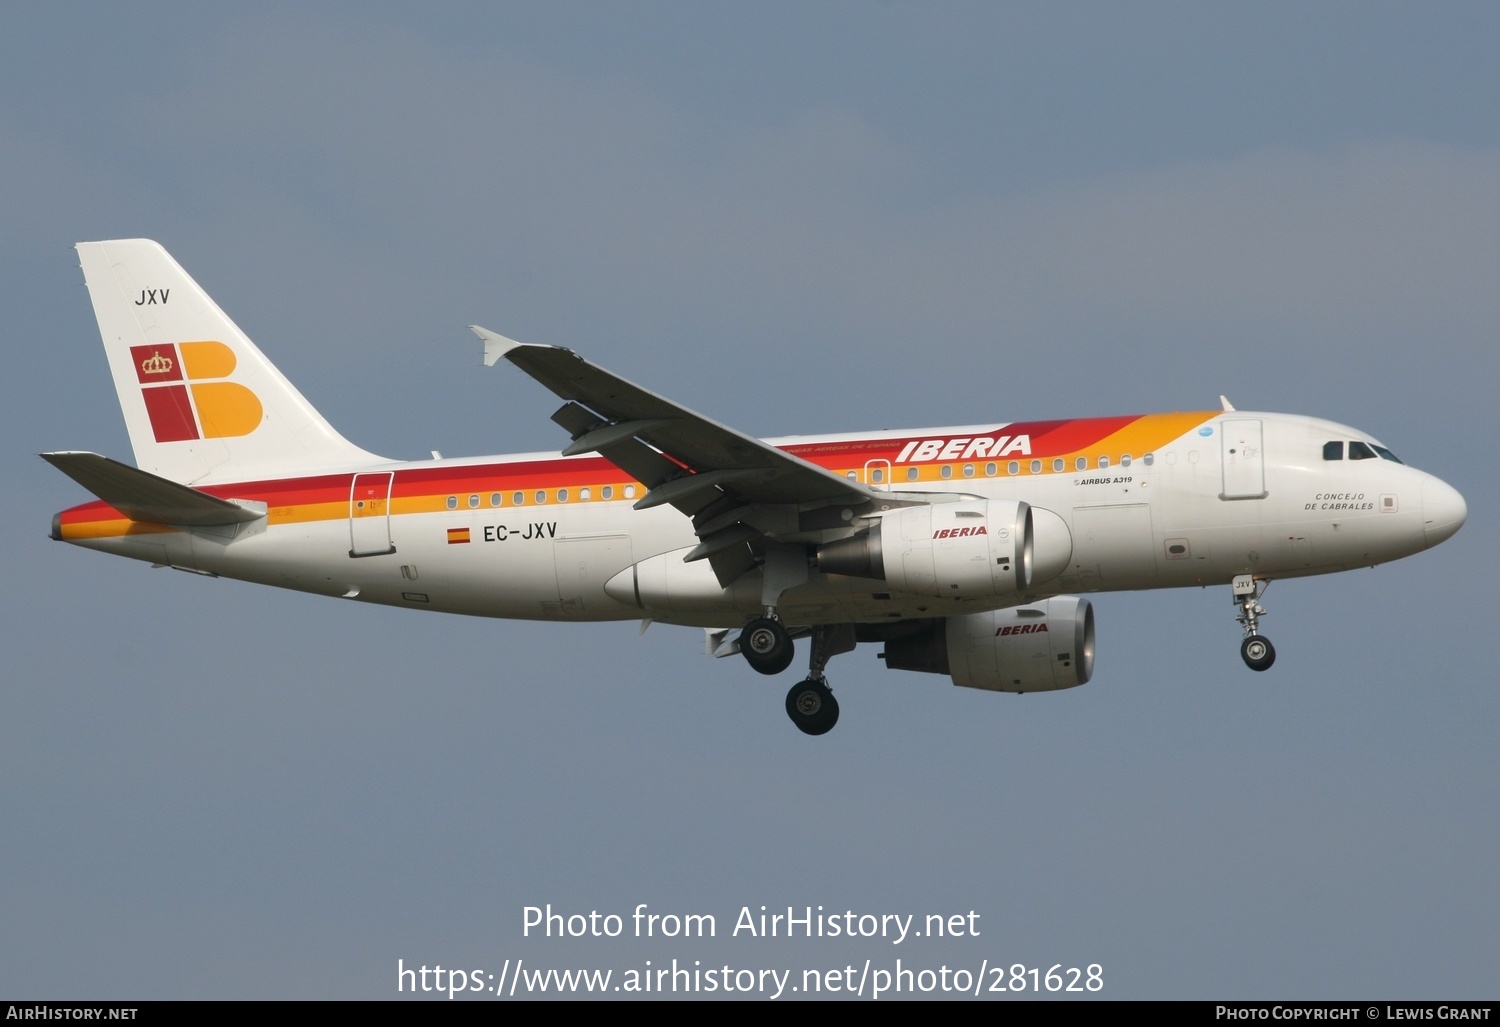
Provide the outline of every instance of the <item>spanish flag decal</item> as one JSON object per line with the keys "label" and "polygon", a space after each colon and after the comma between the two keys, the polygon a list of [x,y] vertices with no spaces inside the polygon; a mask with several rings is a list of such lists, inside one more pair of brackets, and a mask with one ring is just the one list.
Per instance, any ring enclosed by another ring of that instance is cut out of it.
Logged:
{"label": "spanish flag decal", "polygon": [[447,529],[447,538],[448,544],[467,544],[471,541],[470,536],[470,528],[453,528]]}

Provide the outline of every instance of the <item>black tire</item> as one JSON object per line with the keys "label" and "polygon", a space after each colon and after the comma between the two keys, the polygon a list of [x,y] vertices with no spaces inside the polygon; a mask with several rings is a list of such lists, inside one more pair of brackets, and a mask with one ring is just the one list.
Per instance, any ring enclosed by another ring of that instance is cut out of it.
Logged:
{"label": "black tire", "polygon": [[761,617],[750,621],[742,631],[739,637],[741,653],[753,669],[760,673],[768,675],[778,674],[787,669],[795,655],[794,643],[785,628],[777,620]]}
{"label": "black tire", "polygon": [[809,735],[818,736],[826,733],[834,727],[839,717],[839,706],[830,689],[821,681],[807,679],[793,686],[787,694],[786,707],[788,715],[798,729]]}
{"label": "black tire", "polygon": [[1276,652],[1270,640],[1260,635],[1252,635],[1245,638],[1241,647],[1241,656],[1247,667],[1255,671],[1265,671],[1272,666],[1276,658]]}

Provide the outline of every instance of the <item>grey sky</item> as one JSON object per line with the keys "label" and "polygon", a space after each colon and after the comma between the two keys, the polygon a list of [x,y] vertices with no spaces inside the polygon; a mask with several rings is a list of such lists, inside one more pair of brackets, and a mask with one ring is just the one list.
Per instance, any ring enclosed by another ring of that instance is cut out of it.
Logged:
{"label": "grey sky", "polygon": [[[520,956],[537,965],[629,968],[676,958],[802,969],[850,962],[1104,964],[1107,997],[1494,997],[1499,704],[1490,660],[1496,485],[1473,458],[1493,438],[1500,259],[1500,11],[1482,4],[1037,5],[822,4],[401,5],[9,6],[0,39],[0,265],[11,287],[4,399],[6,552],[4,713],[0,722],[0,997],[393,997],[396,960],[486,969]],[[152,570],[47,541],[48,518],[85,495],[33,454],[62,447],[131,455],[71,244],[136,234],[160,240],[343,433],[393,458],[557,448],[552,398],[520,375],[482,367],[466,323],[568,347],[737,427],[764,435],[1212,407],[1222,391],[1241,407],[1316,414],[1359,426],[1466,494],[1470,524],[1442,548],[1386,568],[1274,585],[1265,626],[1281,656],[1265,676],[1243,670],[1226,589],[1098,597],[1100,655],[1093,683],[1058,695],[972,695],[935,677],[886,672],[869,646],[830,665],[844,719],[827,739],[800,737],[780,710],[785,684],[703,656],[697,631],[628,625],[554,626],[426,617]],[[722,938],[742,904],[873,912],[981,912],[982,937],[914,945]],[[711,912],[722,922],[714,943],[522,939],[521,907],[549,902],[565,910]]]}

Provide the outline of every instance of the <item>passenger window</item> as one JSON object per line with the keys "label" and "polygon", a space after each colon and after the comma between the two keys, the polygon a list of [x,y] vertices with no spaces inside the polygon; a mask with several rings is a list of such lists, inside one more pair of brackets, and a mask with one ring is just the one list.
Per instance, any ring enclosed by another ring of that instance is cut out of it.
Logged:
{"label": "passenger window", "polygon": [[907,479],[910,481],[914,481],[918,479],[919,475],[919,469],[915,466],[909,466],[907,469]]}
{"label": "passenger window", "polygon": [[448,509],[453,510],[457,509],[458,505],[458,501],[456,496],[448,496],[446,503]]}
{"label": "passenger window", "polygon": [[985,465],[985,473],[987,477],[992,477],[996,476],[998,469],[997,464],[992,462]]}
{"label": "passenger window", "polygon": [[946,464],[941,467],[941,477],[945,479],[951,478],[953,473],[952,466]]}
{"label": "passenger window", "polygon": [[480,497],[476,494],[471,494],[468,502],[470,508],[477,509],[480,505]]}
{"label": "passenger window", "polygon": [[589,501],[591,498],[591,490],[587,487],[581,487],[579,491],[579,500],[585,502]]}
{"label": "passenger window", "polygon": [[543,490],[536,490],[534,499],[537,504],[545,504],[547,500],[547,493]]}
{"label": "passenger window", "polygon": [[1128,454],[1124,454],[1121,459],[1121,467],[1130,467],[1132,463],[1132,457]]}
{"label": "passenger window", "polygon": [[1076,459],[1075,464],[1076,470],[1085,470],[1088,465],[1088,461],[1086,457],[1081,456]]}
{"label": "passenger window", "polygon": [[1146,453],[1142,459],[1146,466],[1152,466],[1154,463],[1154,453]]}
{"label": "passenger window", "polygon": [[513,505],[519,506],[524,505],[525,498],[524,493],[520,492],[513,493]]}
{"label": "passenger window", "polygon": [[502,504],[502,496],[499,492],[491,494],[490,499],[490,507],[500,507]]}
{"label": "passenger window", "polygon": [[564,503],[568,501],[569,497],[569,491],[566,489],[562,489],[558,491],[558,501]]}
{"label": "passenger window", "polygon": [[970,464],[965,464],[963,467],[963,476],[967,478],[973,477],[975,472],[974,465]]}
{"label": "passenger window", "polygon": [[1007,474],[1012,475],[1018,475],[1020,468],[1018,461],[1010,461],[1007,466]]}
{"label": "passenger window", "polygon": [[608,485],[601,487],[601,499],[608,500],[612,499],[613,493],[613,487]]}
{"label": "passenger window", "polygon": [[1030,473],[1035,474],[1041,473],[1042,465],[1040,460],[1032,460],[1030,464]]}
{"label": "passenger window", "polygon": [[1376,455],[1369,446],[1362,442],[1358,441],[1351,441],[1348,445],[1348,456],[1350,460],[1376,459]]}
{"label": "passenger window", "polygon": [[1107,456],[1100,456],[1098,465],[1101,470],[1106,469],[1110,466],[1110,458]]}

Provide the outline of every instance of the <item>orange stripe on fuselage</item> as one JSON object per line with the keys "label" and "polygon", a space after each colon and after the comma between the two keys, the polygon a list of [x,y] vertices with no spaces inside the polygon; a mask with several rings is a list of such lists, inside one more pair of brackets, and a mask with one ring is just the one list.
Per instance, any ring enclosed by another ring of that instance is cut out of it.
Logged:
{"label": "orange stripe on fuselage", "polygon": [[59,527],[62,540],[69,541],[102,538],[114,538],[170,532],[178,529],[155,523],[134,521],[102,502],[94,502],[62,512],[59,516]]}
{"label": "orange stripe on fuselage", "polygon": [[[596,456],[500,462],[453,467],[395,467],[389,512],[396,515],[492,509],[490,495],[501,493],[501,507],[514,508],[513,493],[525,493],[524,507],[535,507],[535,492],[546,492],[555,503],[555,489],[594,489],[592,503],[633,501],[645,490],[605,459]],[[1043,474],[1052,473],[1051,460],[1064,457],[1070,471],[1075,457],[1137,457],[1156,450],[1218,415],[1218,411],[1014,423],[973,430],[972,438],[1029,436],[1029,453],[993,458],[998,461],[1043,459]],[[267,503],[270,525],[348,519],[353,472],[304,478],[210,485],[201,490],[216,497]],[[921,440],[967,438],[962,433],[938,431],[878,439],[799,443],[786,446],[786,451],[834,472],[859,471],[871,460],[895,461],[908,443]],[[172,531],[170,526],[132,521],[101,500],[68,509],[59,515],[64,540],[111,537]],[[916,481],[937,480],[941,466],[975,460],[905,460],[899,466],[919,468]],[[599,489],[613,486],[613,499],[599,499]],[[634,484],[640,491],[636,497],[624,497],[624,487]],[[481,505],[470,508],[468,498],[478,494]],[[457,509],[448,507],[448,497],[457,497]]]}

